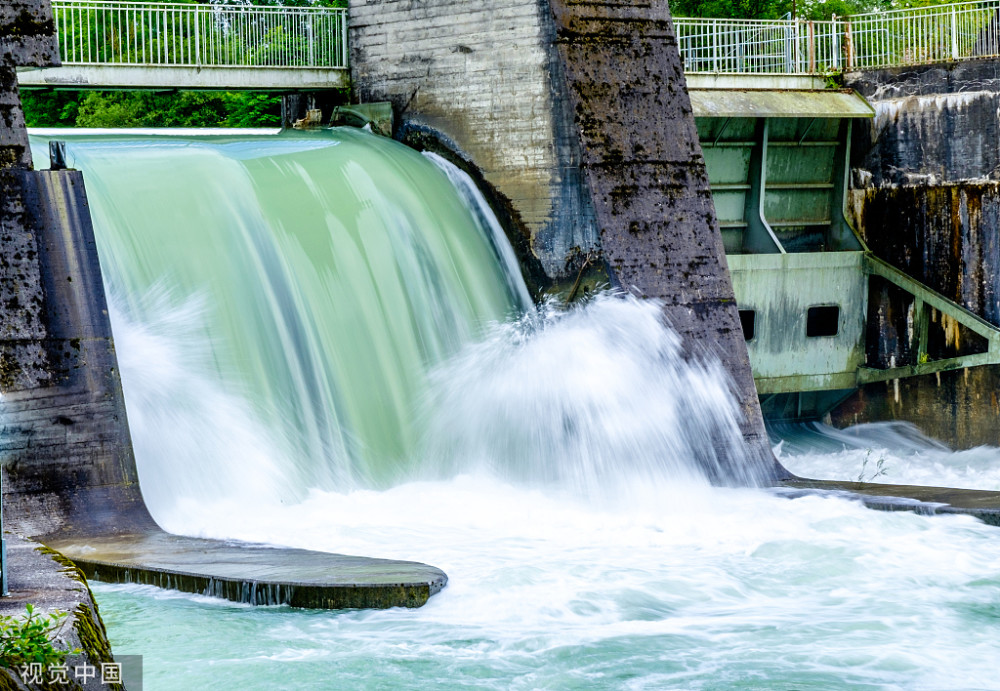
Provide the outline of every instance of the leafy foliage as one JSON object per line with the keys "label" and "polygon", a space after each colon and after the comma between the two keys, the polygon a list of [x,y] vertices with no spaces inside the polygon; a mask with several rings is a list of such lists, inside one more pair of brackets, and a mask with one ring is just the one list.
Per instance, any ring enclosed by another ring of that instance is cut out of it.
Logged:
{"label": "leafy foliage", "polygon": [[0,667],[13,668],[37,662],[45,667],[56,664],[62,664],[69,655],[79,652],[78,650],[59,650],[54,647],[52,640],[62,627],[69,613],[57,612],[43,615],[35,611],[31,603],[26,605],[27,618],[7,616],[0,617]]}
{"label": "leafy foliage", "polygon": [[149,127],[279,127],[281,116],[281,97],[268,94],[247,92],[181,92],[170,94],[137,91],[123,92],[59,92],[49,93],[28,91],[21,95],[28,127],[91,127],[114,128]]}
{"label": "leafy foliage", "polygon": [[793,15],[801,19],[816,20],[828,20],[834,15],[841,17],[846,15],[888,10],[944,4],[946,0],[671,0],[670,5],[672,14],[677,17],[700,17],[758,19],[775,19]]}

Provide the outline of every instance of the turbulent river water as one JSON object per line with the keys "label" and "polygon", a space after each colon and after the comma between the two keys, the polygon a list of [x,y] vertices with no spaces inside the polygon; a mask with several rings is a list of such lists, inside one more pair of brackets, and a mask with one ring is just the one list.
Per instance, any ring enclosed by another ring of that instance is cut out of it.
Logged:
{"label": "turbulent river water", "polygon": [[[363,133],[327,133],[313,138],[236,140],[83,138],[70,143],[71,158],[87,172],[107,282],[114,297],[113,324],[145,497],[161,525],[174,532],[427,562],[448,572],[450,585],[417,610],[325,612],[247,606],[140,586],[93,584],[116,653],[144,655],[146,689],[1000,689],[1000,531],[968,517],[875,512],[841,496],[783,497],[769,490],[711,488],[699,470],[718,445],[739,446],[735,412],[717,363],[684,361],[655,304],[605,295],[570,311],[528,308],[499,241],[466,194],[424,190],[386,212],[402,185],[456,182],[456,172],[379,139],[382,161],[372,164]],[[816,425],[773,429],[776,454],[793,473],[848,480],[882,467],[885,481],[1000,489],[1000,449],[951,452],[905,425],[875,425],[840,432]],[[439,206],[454,216],[429,239],[417,230]],[[162,247],[182,206],[181,218],[212,217],[208,224],[182,228]],[[187,251],[202,241],[217,250],[186,265]],[[385,280],[403,286],[400,292],[363,297]],[[327,187],[356,189],[347,207]],[[275,385],[276,371],[292,376],[297,386]],[[149,208],[173,184],[172,202]],[[316,400],[330,406],[331,418],[311,409]],[[248,264],[262,269],[252,277],[235,275]],[[269,328],[286,338],[271,344]]]}

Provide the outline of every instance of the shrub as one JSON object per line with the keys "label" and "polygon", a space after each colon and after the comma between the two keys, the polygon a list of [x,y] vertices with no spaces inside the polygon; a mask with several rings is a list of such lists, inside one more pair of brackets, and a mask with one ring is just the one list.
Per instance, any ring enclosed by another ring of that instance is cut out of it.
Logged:
{"label": "shrub", "polygon": [[81,651],[72,649],[59,650],[53,644],[53,640],[60,630],[68,616],[66,612],[55,612],[47,614],[39,614],[31,603],[26,605],[27,618],[11,616],[0,616],[0,667],[13,668],[34,663],[41,664],[44,668],[65,662],[67,656]]}

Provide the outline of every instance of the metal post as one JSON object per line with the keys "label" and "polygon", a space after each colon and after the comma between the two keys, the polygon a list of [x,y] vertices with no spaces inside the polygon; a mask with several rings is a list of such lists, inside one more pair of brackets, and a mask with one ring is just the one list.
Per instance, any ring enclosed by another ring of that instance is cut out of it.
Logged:
{"label": "metal post", "polygon": [[958,35],[957,20],[957,14],[955,6],[951,7],[951,32],[952,58],[956,61],[959,57]]}
{"label": "metal post", "polygon": [[851,29],[851,22],[847,21],[845,25],[846,61],[846,68],[849,70],[854,68],[855,64],[855,59],[854,48]]}
{"label": "metal post", "polygon": [[718,24],[717,20],[713,20],[712,25],[713,36],[712,47],[713,71],[718,72],[719,71],[718,58],[719,40],[718,29]]}
{"label": "metal post", "polygon": [[815,33],[814,23],[809,20],[807,27],[808,47],[807,45],[808,67],[808,71],[811,75],[816,72],[816,56]]}
{"label": "metal post", "polygon": [[308,21],[307,26],[309,38],[309,66],[312,67],[316,66],[315,53],[315,40],[314,19],[315,15],[308,15],[304,18]]}
{"label": "metal post", "polygon": [[195,51],[194,62],[196,66],[201,67],[202,65],[201,57],[200,36],[201,33],[200,28],[201,20],[200,15],[202,10],[201,7],[196,5],[194,11],[194,23],[195,45]]}
{"label": "metal post", "polygon": [[837,15],[832,15],[831,36],[832,45],[831,48],[832,68],[838,71],[840,67],[841,53],[842,49],[840,29],[838,28]]}

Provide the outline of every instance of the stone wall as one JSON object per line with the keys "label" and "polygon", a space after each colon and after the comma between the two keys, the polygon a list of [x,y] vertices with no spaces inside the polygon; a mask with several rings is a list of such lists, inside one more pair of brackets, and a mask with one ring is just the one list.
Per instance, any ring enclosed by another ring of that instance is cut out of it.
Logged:
{"label": "stone wall", "polygon": [[[875,106],[876,116],[869,128],[857,127],[852,149],[853,174],[849,205],[854,224],[875,254],[993,324],[1000,325],[1000,63],[993,60],[975,60],[956,63],[849,74],[846,84],[862,93]],[[837,424],[896,419],[912,421],[926,433],[961,448],[984,444],[1000,445],[999,368],[990,366],[869,385],[831,415]],[[897,364],[910,364],[907,297],[873,289],[876,333],[869,333],[869,356],[877,338],[882,351],[877,356],[881,366],[894,354]],[[962,352],[961,343],[950,343],[951,351]]]}

